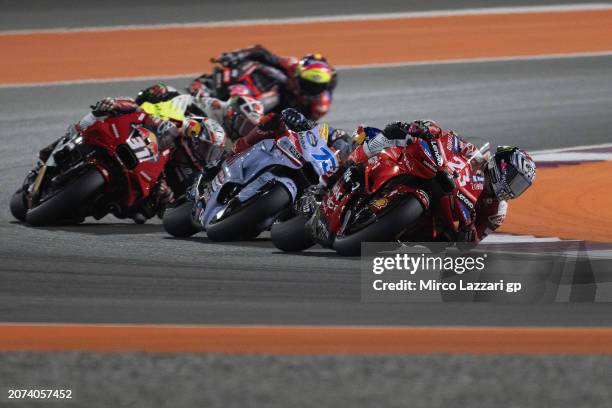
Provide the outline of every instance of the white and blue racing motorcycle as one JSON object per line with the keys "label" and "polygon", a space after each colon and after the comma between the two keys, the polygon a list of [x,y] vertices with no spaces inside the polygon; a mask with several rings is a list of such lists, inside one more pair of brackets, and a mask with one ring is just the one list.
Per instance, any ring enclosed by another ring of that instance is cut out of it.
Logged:
{"label": "white and blue racing motorcycle", "polygon": [[216,176],[208,182],[202,174],[193,186],[188,199],[174,208],[168,210],[164,216],[164,227],[172,236],[187,237],[205,230],[208,238],[214,241],[223,241],[251,239],[268,229],[283,212],[290,212],[293,204],[308,187],[319,184],[324,176],[334,173],[339,167],[337,154],[329,147],[327,141],[331,134],[328,124],[322,123],[309,130],[300,132],[286,130],[279,138],[263,140],[243,152],[226,159]]}

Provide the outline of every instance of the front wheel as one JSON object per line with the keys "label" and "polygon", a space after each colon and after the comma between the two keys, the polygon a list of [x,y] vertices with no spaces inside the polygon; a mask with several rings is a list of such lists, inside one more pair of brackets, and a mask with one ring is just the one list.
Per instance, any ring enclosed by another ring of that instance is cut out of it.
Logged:
{"label": "front wheel", "polygon": [[[81,204],[104,186],[105,180],[101,173],[96,168],[92,168],[63,188],[53,196],[27,211],[26,218],[27,223],[37,226],[53,223],[66,219],[74,218],[75,214]],[[80,221],[82,217],[77,217]]]}
{"label": "front wheel", "polygon": [[166,232],[176,237],[180,237],[184,238],[189,237],[199,232],[201,228],[195,224],[192,214],[194,203],[191,201],[187,201],[173,208],[166,209],[163,218],[163,226]]}
{"label": "front wheel", "polygon": [[261,231],[257,225],[278,214],[282,209],[291,204],[291,196],[285,187],[279,184],[275,184],[271,189],[254,198],[243,207],[237,210],[233,213],[222,219],[209,224],[206,228],[206,232],[209,239],[213,241],[230,241],[253,237],[258,235]]}
{"label": "front wheel", "polygon": [[305,250],[311,247],[315,244],[309,232],[307,231],[306,226],[308,219],[305,215],[301,214],[282,222],[278,222],[273,225],[271,229],[271,238],[275,246],[285,252],[297,252]]}
{"label": "front wheel", "polygon": [[348,256],[357,256],[361,254],[361,242],[386,242],[395,240],[397,236],[412,225],[417,222],[424,212],[423,206],[417,198],[412,196],[409,196],[403,199],[387,212],[382,214],[374,222],[363,228],[355,232],[336,237],[333,244],[333,248],[341,255]]}
{"label": "front wheel", "polygon": [[14,218],[22,222],[26,221],[27,206],[25,201],[25,197],[22,189],[20,189],[12,195],[10,202],[10,210]]}

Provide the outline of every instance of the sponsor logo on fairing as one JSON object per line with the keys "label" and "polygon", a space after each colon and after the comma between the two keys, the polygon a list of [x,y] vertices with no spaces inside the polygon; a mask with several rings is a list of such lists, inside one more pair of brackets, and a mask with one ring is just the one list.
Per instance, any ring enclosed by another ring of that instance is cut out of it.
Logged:
{"label": "sponsor logo on fairing", "polygon": [[423,164],[428,168],[434,172],[436,172],[436,169],[432,164],[425,160],[422,160],[422,164]]}
{"label": "sponsor logo on fairing", "polygon": [[388,205],[388,201],[385,197],[377,199],[372,203],[372,206],[379,210],[384,208]]}
{"label": "sponsor logo on fairing", "polygon": [[474,208],[474,204],[460,191],[458,191],[457,194],[457,198],[471,210],[475,209]]}
{"label": "sponsor logo on fairing", "polygon": [[308,141],[311,146],[314,147],[317,145],[318,141],[316,136],[313,132],[309,131],[306,133],[307,139]]}
{"label": "sponsor logo on fairing", "polygon": [[424,140],[420,139],[419,141],[422,148],[425,153],[429,158],[433,160],[434,159],[430,149],[428,145]]}
{"label": "sponsor logo on fairing", "polygon": [[431,145],[435,158],[435,160],[438,166],[442,166],[443,162],[443,159],[440,153],[439,148],[437,142],[434,141]]}
{"label": "sponsor logo on fairing", "polygon": [[319,135],[323,140],[327,141],[329,136],[329,127],[327,123],[323,123],[319,128]]}
{"label": "sponsor logo on fairing", "polygon": [[301,161],[303,157],[289,140],[288,140],[284,138],[279,140],[278,145],[280,149],[291,156],[298,161]]}
{"label": "sponsor logo on fairing", "polygon": [[470,218],[470,212],[464,205],[460,205],[460,208],[462,212],[464,219],[468,220],[469,222]]}
{"label": "sponsor logo on fairing", "polygon": [[471,183],[470,186],[472,190],[476,190],[476,191],[485,189],[484,188],[484,185],[481,183]]}

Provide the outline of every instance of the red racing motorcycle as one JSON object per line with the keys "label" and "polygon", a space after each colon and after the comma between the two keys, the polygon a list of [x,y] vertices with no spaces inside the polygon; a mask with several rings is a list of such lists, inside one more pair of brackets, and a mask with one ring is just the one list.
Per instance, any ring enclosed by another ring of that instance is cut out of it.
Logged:
{"label": "red racing motorcycle", "polygon": [[144,126],[146,113],[136,112],[98,121],[83,132],[66,135],[57,142],[47,159],[28,174],[23,185],[12,197],[10,207],[13,216],[32,225],[41,225],[61,222],[80,223],[89,215],[99,220],[110,212],[119,218],[134,218],[138,223],[155,215],[155,197],[159,179],[171,155],[171,148],[160,149],[156,135]]}
{"label": "red racing motorcycle", "polygon": [[236,62],[230,65],[219,59],[213,58],[210,61],[219,65],[213,67],[212,74],[206,74],[193,81],[190,87],[190,92],[204,91],[207,95],[223,100],[226,100],[234,96],[249,96],[259,100],[264,106],[264,110],[266,113],[272,110],[278,105],[280,98],[271,70],[275,69],[267,66],[258,62],[247,60]]}
{"label": "red racing motorcycle", "polygon": [[455,239],[458,233],[472,224],[475,214],[476,203],[484,187],[483,169],[488,153],[488,142],[479,149],[474,147],[470,155],[459,154],[459,137],[453,134],[431,140],[418,139],[405,147],[391,147],[368,159],[364,159],[363,146],[359,146],[349,159],[362,164],[355,184],[347,181],[355,178],[355,166],[349,168],[338,182],[319,200],[315,199],[315,206],[297,202],[296,207],[300,215],[272,226],[272,240],[279,249],[287,251],[299,251],[314,245],[313,236],[342,255],[359,255],[362,242],[411,241],[447,241]]}

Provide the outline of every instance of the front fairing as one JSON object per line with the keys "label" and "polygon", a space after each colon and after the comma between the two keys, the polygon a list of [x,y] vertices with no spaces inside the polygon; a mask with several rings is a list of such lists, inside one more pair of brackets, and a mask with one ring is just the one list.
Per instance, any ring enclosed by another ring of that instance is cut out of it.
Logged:
{"label": "front fairing", "polygon": [[222,214],[227,205],[228,200],[221,200],[221,194],[228,185],[236,185],[239,191],[234,194],[241,202],[245,202],[256,194],[267,183],[274,181],[283,183],[295,200],[297,193],[297,186],[289,177],[277,177],[270,173],[271,168],[281,166],[296,170],[301,169],[301,164],[290,159],[280,150],[276,146],[276,141],[268,138],[258,143],[249,149],[228,159],[224,162],[220,171],[210,183],[205,187],[206,191],[203,194],[203,198],[206,203],[206,207],[200,218],[201,225],[206,226],[214,219]]}
{"label": "front fairing", "polygon": [[[154,133],[143,126],[147,114],[143,112],[136,112],[114,117],[110,117],[103,121],[98,121],[88,128],[82,135],[86,143],[92,146],[98,146],[106,150],[109,156],[114,157],[119,165],[119,172],[123,174],[127,183],[126,195],[124,201],[125,207],[130,207],[135,204],[138,199],[148,197],[163,171],[171,156],[170,148],[160,149],[157,137]],[[98,163],[105,167],[108,163]],[[104,157],[102,161],[107,161]]]}
{"label": "front fairing", "polygon": [[320,177],[328,176],[334,173],[338,170],[340,164],[336,152],[332,151],[328,146],[329,130],[329,126],[325,123],[320,123],[312,129],[304,132],[299,132],[296,136],[304,161],[309,162]]}
{"label": "front fairing", "polygon": [[222,170],[225,178],[224,183],[231,182],[239,184],[245,184],[261,171],[267,167],[278,165],[285,166],[294,169],[299,169],[302,164],[297,164],[280,151],[275,148],[275,141],[271,139],[267,139],[258,143],[249,149],[228,159],[223,163]]}

